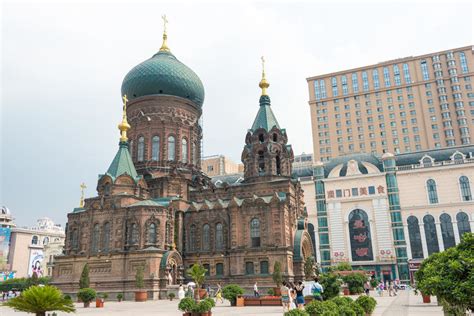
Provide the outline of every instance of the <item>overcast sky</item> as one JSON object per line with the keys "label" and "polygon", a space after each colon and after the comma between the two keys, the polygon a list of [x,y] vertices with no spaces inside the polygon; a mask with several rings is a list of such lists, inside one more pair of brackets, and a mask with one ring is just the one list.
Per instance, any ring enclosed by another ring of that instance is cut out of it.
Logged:
{"label": "overcast sky", "polygon": [[194,2],[83,1],[76,4],[36,1],[32,3],[6,1],[2,6],[1,135],[0,205],[9,206],[18,226],[33,225],[38,217],[48,216],[61,225],[66,222],[66,214],[79,204],[81,181],[87,184],[86,196],[95,196],[98,175],[106,171],[116,152],[119,135],[116,127],[121,117],[121,81],[131,68],[153,55],[161,47],[162,25],[161,15],[166,14],[168,18],[168,44],[175,56],[195,71],[203,82],[206,93],[203,109],[204,125],[204,155],[224,154],[239,162],[246,132],[250,128],[258,109],[259,83],[261,73],[260,56],[265,55],[272,107],[281,127],[286,128],[295,154],[313,152],[309,114],[307,77],[402,57],[418,55],[473,44],[472,5],[467,2],[381,4],[377,2],[356,3],[328,2],[318,4],[313,1],[263,2],[236,1]]}

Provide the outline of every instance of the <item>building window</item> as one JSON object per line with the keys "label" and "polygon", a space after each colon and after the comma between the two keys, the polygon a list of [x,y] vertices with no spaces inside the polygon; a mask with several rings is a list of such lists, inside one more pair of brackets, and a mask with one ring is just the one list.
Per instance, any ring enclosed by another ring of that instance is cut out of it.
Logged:
{"label": "building window", "polygon": [[345,75],[341,77],[341,81],[342,85],[343,95],[347,95],[348,93],[347,77]]}
{"label": "building window", "polygon": [[72,249],[78,249],[78,231],[77,229],[73,229],[72,234],[71,241],[71,245]]}
{"label": "building window", "polygon": [[369,222],[368,217],[366,212],[360,209],[354,209],[349,215],[349,229],[350,239],[352,254],[352,261],[368,261],[373,260],[373,255],[371,239]]}
{"label": "building window", "polygon": [[398,65],[394,65],[393,67],[394,77],[394,81],[396,86],[397,86],[401,85],[401,81],[399,68]]}
{"label": "building window", "polygon": [[133,223],[131,226],[130,240],[130,244],[133,245],[139,244],[138,243],[139,238],[138,225],[135,223]]}
{"label": "building window", "polygon": [[190,227],[189,240],[189,251],[195,251],[196,235],[196,227],[195,225],[191,225]]}
{"label": "building window", "polygon": [[352,81],[353,93],[357,93],[359,91],[358,82],[357,74],[355,73],[353,73],[352,76]]}
{"label": "building window", "polygon": [[194,143],[192,143],[192,154],[193,164],[196,165],[197,163],[197,155],[196,144]]}
{"label": "building window", "polygon": [[430,255],[433,253],[439,252],[439,247],[435,223],[434,219],[432,215],[425,215],[423,219],[424,224],[425,236],[427,245],[428,255]]}
{"label": "building window", "polygon": [[466,233],[471,233],[471,230],[469,220],[469,216],[464,212],[460,212],[456,215],[456,219],[458,228],[459,236],[461,237]]}
{"label": "building window", "polygon": [[99,249],[99,232],[100,234],[99,224],[95,224],[93,228],[92,239],[91,252],[93,253],[97,253]]}
{"label": "building window", "polygon": [[372,73],[372,77],[374,86],[374,89],[379,89],[380,87],[378,71],[377,69],[374,69]]}
{"label": "building window", "polygon": [[210,247],[210,227],[208,224],[204,224],[206,225],[203,225],[202,238],[202,249],[205,251],[209,251]]}
{"label": "building window", "polygon": [[320,88],[321,98],[325,98],[327,97],[325,84],[324,80],[320,80]]}
{"label": "building window", "polygon": [[44,237],[43,241],[43,245],[48,245],[49,243],[49,237]]}
{"label": "building window", "polygon": [[140,162],[144,160],[144,137],[139,137],[138,141],[137,152],[137,160]]}
{"label": "building window", "polygon": [[101,247],[103,252],[107,252],[109,251],[110,235],[110,223],[108,222],[106,222],[103,227],[103,234],[102,243],[102,247]]}
{"label": "building window", "polygon": [[447,214],[445,213],[440,216],[441,228],[442,235],[444,247],[444,249],[447,249],[455,246],[455,240],[453,226],[451,221],[451,217]]}
{"label": "building window", "polygon": [[315,99],[320,101],[321,97],[319,86],[319,81],[317,80],[315,80],[313,84],[314,84]]}
{"label": "building window", "polygon": [[390,87],[391,85],[390,80],[390,76],[388,67],[384,67],[383,69],[383,73],[384,79],[385,87]]}
{"label": "building window", "polygon": [[367,91],[369,90],[369,86],[367,72],[365,71],[363,72],[362,73],[363,87],[363,91]]}
{"label": "building window", "polygon": [[157,233],[156,224],[154,223],[150,223],[148,227],[148,243],[151,244],[156,244],[157,240]]}
{"label": "building window", "polygon": [[263,174],[265,171],[265,162],[264,153],[263,151],[259,151],[258,154],[258,162],[259,174]]}
{"label": "building window", "polygon": [[467,73],[468,71],[468,67],[466,57],[464,52],[460,52],[459,54],[460,60],[461,65],[462,73]]}
{"label": "building window", "polygon": [[251,220],[250,227],[251,246],[254,247],[260,247],[261,240],[260,239],[260,223],[258,219],[256,218],[255,218]]}
{"label": "building window", "polygon": [[338,96],[338,92],[337,79],[338,78],[334,77],[331,80],[332,92],[333,96]]}
{"label": "building window", "polygon": [[152,139],[152,160],[157,161],[159,160],[160,143],[160,139],[159,136],[154,136]]}
{"label": "building window", "polygon": [[433,179],[430,179],[426,182],[429,201],[430,204],[435,204],[439,202],[438,199],[436,183]]}
{"label": "building window", "polygon": [[472,196],[470,186],[469,179],[465,176],[461,176],[459,179],[460,188],[461,190],[462,200],[465,201],[470,201],[472,200]]}
{"label": "building window", "polygon": [[421,61],[421,65],[423,80],[429,80],[429,75],[428,68],[427,64],[425,60],[423,60]]}
{"label": "building window", "polygon": [[418,219],[414,216],[410,216],[407,220],[408,226],[409,236],[412,255],[413,260],[414,259],[419,259],[424,258],[422,244],[421,235],[419,227],[419,223]]}
{"label": "building window", "polygon": [[223,276],[224,272],[224,268],[223,263],[217,263],[215,267],[216,269],[216,276]]}
{"label": "building window", "polygon": [[268,261],[261,261],[260,264],[260,274],[268,274],[269,272],[269,268],[268,268],[269,266]]}
{"label": "building window", "polygon": [[216,249],[218,250],[222,250],[223,248],[224,243],[223,232],[223,225],[220,223],[219,222],[216,226]]}
{"label": "building window", "polygon": [[245,265],[245,271],[247,275],[253,275],[254,273],[254,266],[253,262],[246,262]]}
{"label": "building window", "polygon": [[407,63],[404,63],[403,66],[403,70],[405,82],[406,84],[410,84],[411,83],[411,79],[409,71],[409,67]]}
{"label": "building window", "polygon": [[174,161],[175,159],[175,137],[173,136],[169,136],[168,139],[168,160],[170,161]]}
{"label": "building window", "polygon": [[210,265],[208,264],[203,264],[203,268],[206,270],[205,275],[206,276],[210,276]]}
{"label": "building window", "polygon": [[182,138],[181,146],[182,145],[181,151],[182,159],[182,163],[188,163],[188,149],[187,140],[186,138]]}

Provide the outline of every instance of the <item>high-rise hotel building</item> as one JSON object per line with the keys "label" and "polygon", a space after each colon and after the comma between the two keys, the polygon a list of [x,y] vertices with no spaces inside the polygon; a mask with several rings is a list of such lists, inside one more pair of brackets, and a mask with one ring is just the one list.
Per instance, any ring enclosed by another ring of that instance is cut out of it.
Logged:
{"label": "high-rise hotel building", "polygon": [[474,93],[471,80],[474,74],[474,58],[472,45],[445,51],[414,57],[401,58],[372,65],[308,78],[313,138],[314,159],[324,161],[341,155],[360,152],[375,153],[390,152],[394,154],[469,144],[474,143]]}

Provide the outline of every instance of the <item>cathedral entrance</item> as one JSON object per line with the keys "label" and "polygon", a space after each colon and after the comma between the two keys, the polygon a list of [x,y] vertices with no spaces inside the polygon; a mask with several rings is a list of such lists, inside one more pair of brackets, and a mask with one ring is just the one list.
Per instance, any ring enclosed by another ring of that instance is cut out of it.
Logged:
{"label": "cathedral entrance", "polygon": [[167,287],[174,286],[178,285],[183,282],[184,278],[184,268],[181,255],[177,251],[173,250],[171,251],[167,251],[164,255],[161,260],[160,267],[160,279],[164,282],[161,282],[162,287]]}

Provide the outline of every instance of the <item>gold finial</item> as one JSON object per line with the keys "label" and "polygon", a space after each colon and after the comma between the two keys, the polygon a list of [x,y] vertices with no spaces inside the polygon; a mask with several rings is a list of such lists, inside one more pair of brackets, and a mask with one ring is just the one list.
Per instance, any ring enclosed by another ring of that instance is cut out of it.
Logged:
{"label": "gold finial", "polygon": [[262,90],[262,95],[267,95],[266,90],[269,86],[269,84],[266,80],[265,73],[265,61],[264,56],[261,57],[262,65],[262,78],[259,84],[259,86]]}
{"label": "gold finial", "polygon": [[167,25],[168,21],[165,14],[162,17],[164,26],[163,35],[163,41],[162,45],[160,49],[160,51],[170,51],[170,50],[167,45]]}
{"label": "gold finial", "polygon": [[84,190],[88,187],[84,184],[86,183],[82,183],[80,184],[81,192],[80,207],[83,208],[84,206]]}
{"label": "gold finial", "polygon": [[127,137],[127,132],[131,127],[128,122],[127,120],[127,116],[126,109],[128,100],[126,95],[125,95],[122,97],[123,101],[123,116],[122,121],[118,126],[119,131],[120,129],[121,134],[120,141],[123,142],[127,142],[128,138]]}

